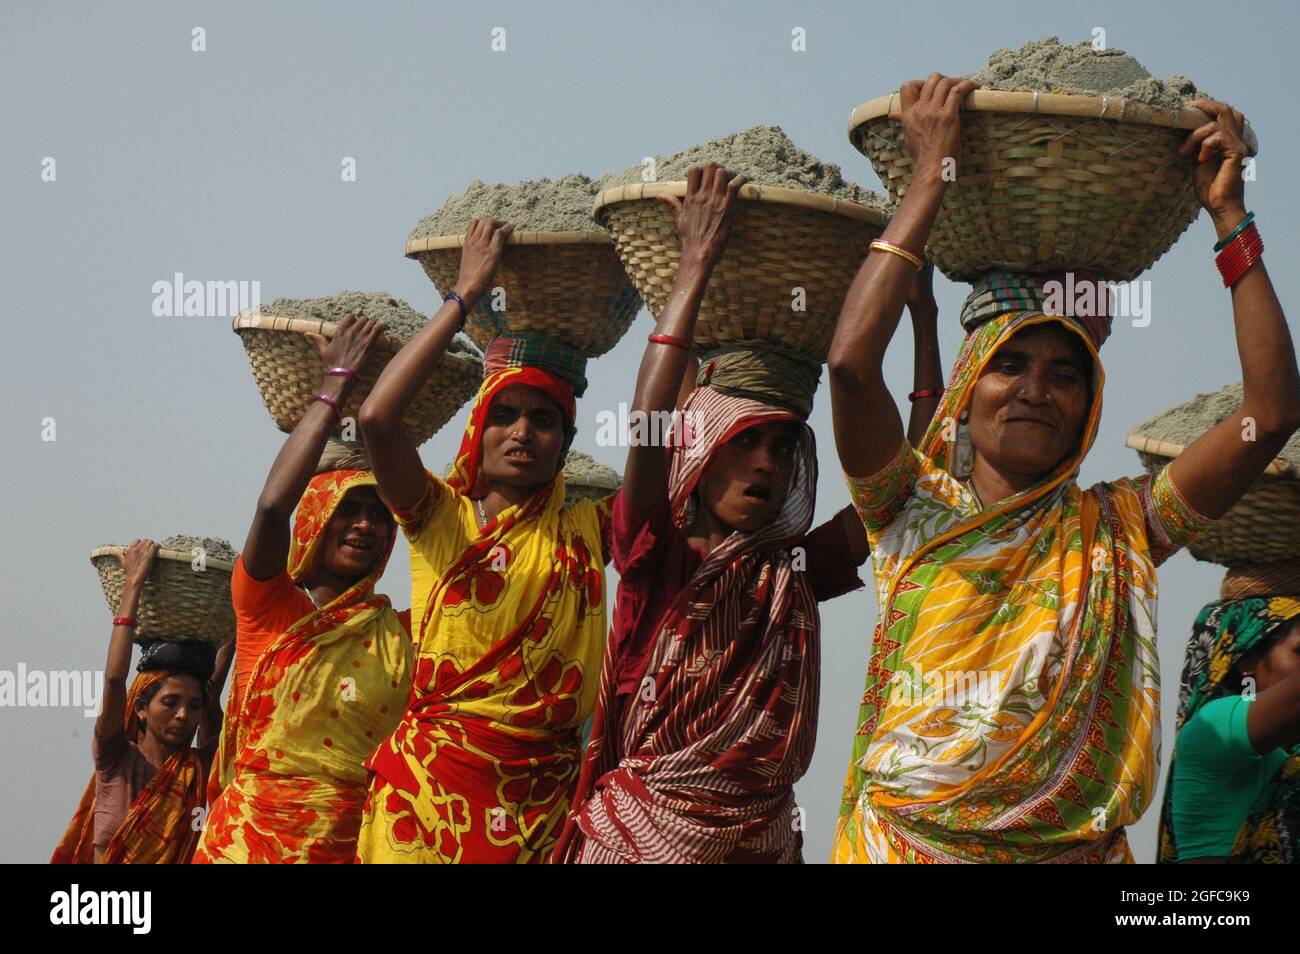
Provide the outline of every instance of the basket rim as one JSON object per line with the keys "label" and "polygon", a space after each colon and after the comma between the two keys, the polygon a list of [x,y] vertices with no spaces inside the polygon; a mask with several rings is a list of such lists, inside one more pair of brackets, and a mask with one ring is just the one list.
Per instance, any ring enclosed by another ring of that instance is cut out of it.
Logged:
{"label": "basket rim", "polygon": [[[118,555],[127,552],[127,547],[119,545],[105,545],[94,548],[90,553],[90,558],[92,565],[97,558]],[[156,554],[157,558],[189,563],[194,559],[191,553],[163,548],[159,548]],[[233,573],[235,563],[214,557],[210,557],[205,562],[207,566]]]}
{"label": "basket rim", "polygon": [[[739,195],[740,199],[779,204],[835,214],[877,225],[885,225],[889,220],[888,213],[851,200],[800,189],[748,183],[741,188]],[[616,204],[655,198],[661,195],[680,197],[686,196],[688,184],[686,180],[668,180],[660,182],[631,183],[606,189],[598,196],[593,206],[593,215],[603,208]]]}
{"label": "basket rim", "polygon": [[[1125,439],[1125,446],[1138,452],[1173,459],[1183,452],[1187,446],[1142,435],[1136,432],[1130,432]],[[1263,474],[1284,478],[1300,478],[1300,474],[1295,467],[1281,457],[1277,457],[1264,469]]]}
{"label": "basket rim", "polygon": [[[307,319],[275,315],[262,312],[240,311],[232,322],[232,331],[252,330],[294,333],[298,334],[315,333],[330,339],[337,331],[339,323],[316,319]],[[481,369],[482,359],[477,355],[449,350],[444,353],[444,361],[451,359],[456,363],[469,363],[475,369]],[[380,340],[389,343],[395,350],[399,350],[407,343],[385,332],[380,335]]]}
{"label": "basket rim", "polygon": [[[1195,107],[1183,106],[1172,109],[1164,109],[1145,103],[1120,97],[1026,91],[990,90],[977,89],[968,94],[962,105],[962,109],[979,112],[1010,112],[1111,120],[1191,130],[1210,121],[1211,117]],[[867,122],[887,116],[898,94],[896,90],[862,103],[851,111],[848,124],[848,133],[851,139],[856,130]],[[1243,138],[1252,155],[1258,152],[1259,142],[1248,121],[1243,130]]]}
{"label": "basket rim", "polygon": [[[523,230],[512,233],[507,240],[506,245],[612,245],[612,239],[607,232],[598,230],[566,231]],[[463,247],[466,235],[462,232],[417,238],[409,237],[405,245],[404,257],[413,258],[424,252],[457,249]]]}

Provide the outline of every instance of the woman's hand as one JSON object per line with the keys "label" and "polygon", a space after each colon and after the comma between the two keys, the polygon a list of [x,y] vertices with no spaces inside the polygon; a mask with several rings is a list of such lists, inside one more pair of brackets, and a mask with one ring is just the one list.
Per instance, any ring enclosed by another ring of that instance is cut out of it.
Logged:
{"label": "woman's hand", "polygon": [[[899,91],[901,113],[891,113],[891,118],[901,119],[907,148],[913,162],[913,176],[950,181],[956,173],[956,167],[960,160],[961,140],[960,107],[967,94],[980,87],[977,81],[966,79],[954,79],[933,72],[925,82],[917,80],[902,84]],[[951,159],[951,173],[945,177],[945,162]]]}
{"label": "woman's hand", "polygon": [[471,219],[466,231],[459,273],[455,289],[469,307],[487,291],[501,260],[507,240],[515,228],[514,223],[503,223],[495,219]]}
{"label": "woman's hand", "polygon": [[131,591],[138,593],[149,575],[159,546],[156,542],[148,539],[135,539],[125,552],[118,555],[125,571],[124,592]]}
{"label": "woman's hand", "polygon": [[688,188],[684,201],[674,196],[662,195],[657,197],[672,207],[678,236],[681,244],[683,265],[701,267],[710,271],[720,259],[727,245],[740,189],[750,178],[745,175],[733,175],[717,162],[709,162],[702,166],[693,166],[688,173]]}
{"label": "woman's hand", "polygon": [[307,333],[306,337],[312,343],[326,368],[343,367],[351,370],[360,376],[373,356],[379,337],[386,328],[383,324],[372,319],[360,318],[348,313],[340,322],[333,337],[328,340],[319,334]]}
{"label": "woman's hand", "polygon": [[1243,168],[1250,151],[1243,140],[1244,117],[1241,112],[1226,104],[1211,100],[1194,100],[1188,104],[1212,116],[1212,120],[1192,131],[1178,151],[1183,157],[1195,157],[1194,182],[1198,199],[1217,224],[1226,224],[1226,230],[1221,232],[1221,238],[1234,228],[1245,214]]}

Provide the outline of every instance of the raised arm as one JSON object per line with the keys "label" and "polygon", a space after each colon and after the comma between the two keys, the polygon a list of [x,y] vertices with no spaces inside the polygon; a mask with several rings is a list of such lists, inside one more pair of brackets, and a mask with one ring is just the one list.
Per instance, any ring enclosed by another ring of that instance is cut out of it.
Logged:
{"label": "raised arm", "polygon": [[913,282],[907,301],[907,308],[912,321],[914,348],[913,397],[909,395],[911,409],[907,430],[907,440],[914,448],[919,446],[939,405],[944,388],[944,382],[938,336],[938,308],[932,290],[933,264],[927,261],[923,270],[913,273]]}
{"label": "raised arm", "polygon": [[425,472],[416,447],[402,427],[403,416],[435,368],[441,363],[449,345],[464,323],[464,318],[488,289],[514,225],[491,219],[472,219],[467,228],[458,278],[452,294],[460,297],[464,307],[450,296],[417,334],[390,360],[358,413],[360,428],[384,502],[396,509],[407,509],[418,502],[426,487]]}
{"label": "raised arm", "polygon": [[[258,501],[257,509],[242,551],[244,569],[256,580],[268,580],[285,571],[290,542],[290,522],[292,514],[315,471],[328,438],[338,422],[338,412],[324,401],[316,400],[311,403],[277,455]],[[368,363],[384,326],[371,320],[348,315],[341,321],[335,334],[328,342],[319,335],[308,335],[327,369],[346,368],[360,374]],[[342,409],[355,386],[356,376],[326,375],[320,392]]]}
{"label": "raised arm", "polygon": [[[673,410],[687,386],[684,378],[693,361],[689,345],[693,338],[700,305],[712,270],[724,252],[739,192],[748,177],[739,175],[729,179],[725,168],[712,162],[689,169],[687,195],[683,201],[671,196],[659,197],[673,207],[682,255],[668,300],[657,321],[654,334],[682,341],[687,346],[650,342],[645,350],[638,375],[632,410],[655,421],[657,415]],[[667,495],[668,459],[664,448],[653,442],[629,448],[622,492],[626,503],[635,511],[646,511]]]}
{"label": "raised arm", "polygon": [[[1277,748],[1290,749],[1300,743],[1300,669],[1298,669],[1258,694],[1247,712],[1247,731],[1253,748],[1262,755]],[[1300,623],[1294,623],[1292,634],[1281,637],[1300,644]]]}
{"label": "raised arm", "polygon": [[200,746],[210,739],[220,737],[223,721],[223,710],[221,704],[221,696],[233,659],[236,641],[232,638],[221,644],[216,653],[213,675],[208,681],[206,705],[200,719],[198,730],[198,739]]}
{"label": "raised arm", "polygon": [[[104,685],[101,710],[95,725],[95,735],[105,739],[122,731],[125,723],[125,708],[128,694],[127,685],[133,648],[134,627],[127,625],[113,625],[104,675]],[[143,586],[153,564],[159,545],[148,539],[136,539],[119,558],[123,565],[125,577],[118,612],[118,617],[136,619]]]}
{"label": "raised arm", "polygon": [[[1233,285],[1231,292],[1235,330],[1243,380],[1243,399],[1239,413],[1229,417],[1195,441],[1170,464],[1173,481],[1192,506],[1207,517],[1217,519],[1227,512],[1254,482],[1300,426],[1300,381],[1294,347],[1283,311],[1262,260]],[[1181,149],[1182,155],[1197,155],[1195,182],[1199,201],[1210,214],[1220,241],[1230,235],[1246,217],[1242,171],[1248,151],[1242,139],[1243,114],[1222,103],[1201,100],[1191,103],[1215,118],[1191,133]]]}
{"label": "raised arm", "polygon": [[[868,476],[879,472],[896,454],[905,434],[899,412],[884,383],[883,359],[915,280],[915,265],[900,255],[872,252],[864,261],[844,301],[828,358],[834,431],[842,469],[851,476]],[[961,140],[960,107],[965,95],[979,85],[970,80],[951,80],[936,73],[923,82],[908,82],[900,88],[901,115],[907,146],[913,161],[913,175],[906,194],[881,238],[920,257],[947,186],[946,167],[958,161]]]}

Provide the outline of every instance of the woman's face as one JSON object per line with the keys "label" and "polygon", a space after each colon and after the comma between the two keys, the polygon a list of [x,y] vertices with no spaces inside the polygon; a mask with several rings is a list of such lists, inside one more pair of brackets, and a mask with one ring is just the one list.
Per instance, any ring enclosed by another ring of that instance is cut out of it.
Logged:
{"label": "woman's face", "polygon": [[393,528],[393,519],[373,486],[351,487],[339,503],[325,529],[319,552],[319,567],[339,579],[360,579],[370,574],[386,551]]}
{"label": "woman's face", "polygon": [[791,421],[761,423],[744,429],[714,451],[697,485],[701,503],[721,523],[735,530],[754,532],[769,523],[781,511],[792,478],[799,435],[798,426]]}
{"label": "woman's face", "polygon": [[1245,675],[1254,676],[1256,692],[1262,691],[1276,684],[1289,676],[1300,668],[1300,619],[1296,619],[1285,632],[1277,637],[1260,657],[1253,667],[1246,667]]}
{"label": "woman's face", "polygon": [[190,675],[173,675],[165,678],[158,687],[147,705],[136,711],[138,716],[143,717],[147,731],[155,737],[169,750],[186,747],[190,745],[203,708],[202,687],[198,677]]}
{"label": "woman's face", "polygon": [[482,446],[481,472],[489,482],[520,489],[537,487],[554,479],[562,464],[570,439],[565,432],[565,417],[559,405],[540,389],[525,385],[511,385],[496,393],[486,415]]}
{"label": "woman's face", "polygon": [[1056,324],[1037,325],[1017,333],[995,352],[983,369],[972,391],[969,417],[971,437],[977,456],[1012,482],[1031,483],[1049,474],[1078,447],[1089,409],[1090,356],[1079,337]]}

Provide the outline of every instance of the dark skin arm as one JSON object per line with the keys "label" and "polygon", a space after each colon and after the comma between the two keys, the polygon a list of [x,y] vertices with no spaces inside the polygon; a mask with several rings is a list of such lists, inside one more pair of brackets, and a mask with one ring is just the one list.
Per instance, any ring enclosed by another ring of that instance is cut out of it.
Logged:
{"label": "dark skin arm", "polygon": [[[863,262],[844,302],[828,358],[835,437],[842,468],[850,476],[863,477],[878,473],[895,455],[905,437],[901,417],[884,381],[883,358],[917,280],[916,268],[901,256],[873,251]],[[934,73],[924,82],[912,81],[900,87],[901,117],[914,172],[908,191],[883,234],[884,239],[918,254],[924,246],[948,185],[943,176],[945,157],[959,162],[961,138],[960,107],[965,96],[979,85],[969,80],[953,80]],[[917,370],[937,370],[938,358],[935,350],[933,366],[918,353]],[[917,419],[927,409],[913,408],[913,436],[920,437]]]}
{"label": "dark skin arm", "polygon": [[[673,207],[682,255],[667,302],[656,324],[655,333],[692,341],[701,302],[712,271],[725,249],[739,192],[748,177],[739,175],[729,179],[725,168],[712,162],[689,169],[687,194],[684,200],[668,196],[659,197]],[[670,345],[649,343],[642,358],[631,411],[649,415],[674,409],[687,383],[685,379],[692,357],[688,350]],[[646,512],[667,495],[669,461],[663,447],[649,444],[629,448],[622,493],[628,505],[636,512]]]}
{"label": "dark skin arm", "polygon": [[[1300,743],[1300,667],[1279,681],[1258,693],[1247,712],[1247,731],[1253,748],[1260,753],[1267,753],[1279,748],[1288,750]],[[1300,642],[1300,620],[1293,622],[1289,633],[1279,638],[1287,642],[1284,651],[1293,652],[1296,644]]]}
{"label": "dark skin arm", "polygon": [[[461,326],[460,308],[454,300],[448,300],[417,334],[396,355],[386,367],[360,409],[358,421],[383,499],[392,509],[403,510],[415,505],[424,493],[427,479],[416,448],[402,426],[402,418],[435,368],[442,362],[445,352]],[[490,219],[473,219],[468,226],[462,252],[460,271],[454,290],[462,297],[467,310],[471,310],[488,289],[514,225]]]}
{"label": "dark skin arm", "polygon": [[[129,675],[135,629],[128,625],[113,626],[105,669],[102,708],[95,725],[95,735],[101,738],[107,738],[123,731],[128,690],[127,683]],[[158,549],[158,544],[148,539],[136,539],[119,558],[126,574],[117,616],[136,618],[143,585],[148,576]]]}
{"label": "dark skin arm", "polygon": [[198,730],[198,741],[200,746],[220,735],[223,722],[223,712],[220,700],[234,655],[236,641],[232,638],[224,642],[217,650],[213,674],[208,683],[207,702],[200,719]]}
{"label": "dark skin arm", "polygon": [[[1170,464],[1172,479],[1191,505],[1210,519],[1222,517],[1252,485],[1300,425],[1300,380],[1294,347],[1281,306],[1262,260],[1254,265],[1231,289],[1234,322],[1243,380],[1242,408],[1196,440]],[[1225,238],[1246,217],[1242,163],[1249,153],[1242,140],[1243,114],[1222,103],[1200,100],[1191,103],[1214,118],[1190,134],[1179,153],[1198,159],[1194,177],[1198,198],[1212,219],[1219,239]],[[1246,418],[1254,421],[1254,440],[1243,438]]]}
{"label": "dark skin arm", "polygon": [[[285,571],[290,544],[291,517],[315,471],[326,443],[337,422],[334,410],[323,402],[313,401],[276,457],[261,494],[242,554],[245,569],[254,580],[270,580]],[[326,368],[345,367],[361,373],[369,361],[384,326],[369,319],[346,315],[340,323],[334,336],[328,340],[316,334],[307,335],[319,353]],[[343,407],[351,394],[357,378],[326,376],[320,390]]]}
{"label": "dark skin arm", "polygon": [[933,264],[927,261],[924,270],[914,273],[912,287],[907,300],[907,308],[912,320],[914,345],[914,366],[913,391],[934,390],[936,394],[912,400],[906,439],[914,448],[919,446],[941,400],[944,383],[937,328],[938,308],[932,290]]}

